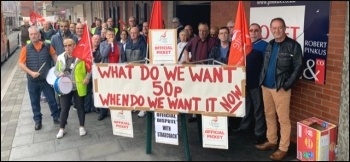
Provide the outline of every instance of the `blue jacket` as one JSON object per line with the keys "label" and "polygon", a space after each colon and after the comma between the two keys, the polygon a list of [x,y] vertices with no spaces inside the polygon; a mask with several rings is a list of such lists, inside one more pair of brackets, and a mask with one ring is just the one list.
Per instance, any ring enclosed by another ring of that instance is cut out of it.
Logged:
{"label": "blue jacket", "polygon": [[140,35],[138,38],[137,42],[133,43],[131,39],[127,39],[129,40],[126,42],[125,50],[122,54],[121,56],[122,62],[130,62],[144,60],[147,56],[146,57],[147,51],[147,45],[143,37]]}
{"label": "blue jacket", "polygon": [[[52,36],[51,41],[51,45],[54,49],[55,50],[57,55],[59,55],[63,53],[65,51],[64,48],[63,42],[64,38],[62,36],[61,31],[57,31],[57,33],[56,34]],[[70,33],[69,38],[72,38],[76,43],[78,42],[78,38],[73,34]]]}

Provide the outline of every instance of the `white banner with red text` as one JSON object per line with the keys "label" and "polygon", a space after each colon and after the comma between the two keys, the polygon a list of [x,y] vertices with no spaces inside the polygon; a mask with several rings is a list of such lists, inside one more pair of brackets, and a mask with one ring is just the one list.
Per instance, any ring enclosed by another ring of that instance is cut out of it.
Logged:
{"label": "white banner with red text", "polygon": [[99,64],[93,65],[92,74],[93,78],[94,100],[95,107],[108,108],[120,108],[130,110],[134,109],[139,110],[151,111],[172,112],[207,114],[225,116],[232,116],[243,117],[245,114],[245,67],[239,67],[212,65],[163,65],[165,66],[156,65],[116,64],[111,63],[107,64]]}

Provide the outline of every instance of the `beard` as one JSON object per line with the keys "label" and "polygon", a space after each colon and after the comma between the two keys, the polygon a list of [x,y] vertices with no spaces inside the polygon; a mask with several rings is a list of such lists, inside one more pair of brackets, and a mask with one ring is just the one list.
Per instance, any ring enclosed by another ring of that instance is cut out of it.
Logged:
{"label": "beard", "polygon": [[63,31],[63,33],[65,36],[69,36],[71,32],[69,31],[71,30],[67,30]]}

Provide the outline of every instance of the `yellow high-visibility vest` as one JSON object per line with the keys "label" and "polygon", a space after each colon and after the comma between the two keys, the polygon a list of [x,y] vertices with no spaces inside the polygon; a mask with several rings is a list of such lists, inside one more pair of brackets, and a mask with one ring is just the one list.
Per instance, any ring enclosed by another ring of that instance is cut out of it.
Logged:
{"label": "yellow high-visibility vest", "polygon": [[[46,43],[51,44],[51,40],[45,40]],[[26,43],[26,44],[30,44],[31,42],[31,40],[27,40]]]}
{"label": "yellow high-visibility vest", "polygon": [[116,35],[118,32],[118,28],[114,28],[115,32]]}

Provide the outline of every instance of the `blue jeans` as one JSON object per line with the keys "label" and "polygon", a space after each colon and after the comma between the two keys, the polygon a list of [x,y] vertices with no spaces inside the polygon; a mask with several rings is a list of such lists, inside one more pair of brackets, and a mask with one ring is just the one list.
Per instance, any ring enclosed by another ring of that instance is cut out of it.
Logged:
{"label": "blue jeans", "polygon": [[58,119],[60,114],[58,109],[57,102],[56,102],[54,89],[45,81],[47,80],[33,81],[28,80],[28,89],[31,103],[33,115],[34,115],[33,118],[35,122],[41,122],[42,120],[42,116],[40,102],[40,98],[41,92],[42,90],[47,100],[47,102],[50,108],[51,114],[51,115],[54,119]]}
{"label": "blue jeans", "polygon": [[94,106],[93,99],[93,90],[92,92],[93,87],[92,82],[92,78],[87,86],[87,95],[85,96],[84,103],[85,112],[94,111],[96,110]]}

